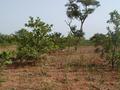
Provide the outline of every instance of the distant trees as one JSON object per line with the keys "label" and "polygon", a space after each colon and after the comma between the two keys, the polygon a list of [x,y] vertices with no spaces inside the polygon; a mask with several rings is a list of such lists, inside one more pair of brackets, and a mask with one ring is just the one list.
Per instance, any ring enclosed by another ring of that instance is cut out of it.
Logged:
{"label": "distant trees", "polygon": [[0,32],[0,44],[2,45],[15,44],[16,43],[14,35],[10,34],[12,35],[8,35],[2,34]]}
{"label": "distant trees", "polygon": [[[69,0],[69,2],[65,5],[67,8],[67,9],[66,13],[68,17],[70,20],[70,22],[66,22],[70,29],[74,35],[80,38],[83,37],[84,34],[83,29],[83,25],[88,16],[93,13],[98,6],[100,6],[100,5],[99,1],[95,0]],[[76,20],[80,22],[80,25],[77,29],[77,25],[71,25],[74,19],[75,20]]]}
{"label": "distant trees", "polygon": [[66,37],[64,37],[61,33],[57,32],[53,32],[55,33],[50,34],[50,37],[52,41],[54,44],[54,49],[64,49],[66,46]]}
{"label": "distant trees", "polygon": [[75,50],[77,50],[77,48],[80,44],[79,37],[76,37],[71,31],[67,34],[69,35],[65,38],[67,39],[66,43],[68,47],[74,47]]}
{"label": "distant trees", "polygon": [[105,44],[104,43],[105,38],[106,40],[106,35],[97,33],[95,35],[94,33],[94,37],[93,35],[90,39],[94,44],[96,46]]}

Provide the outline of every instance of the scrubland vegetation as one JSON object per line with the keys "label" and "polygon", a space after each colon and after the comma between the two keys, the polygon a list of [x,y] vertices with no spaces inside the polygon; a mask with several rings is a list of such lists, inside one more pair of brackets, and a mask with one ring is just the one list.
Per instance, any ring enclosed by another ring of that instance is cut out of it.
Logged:
{"label": "scrubland vegetation", "polygon": [[[31,17],[30,15],[28,22],[25,23],[24,27],[13,34],[9,35],[0,34],[0,86],[0,90],[120,90],[120,33],[120,14],[115,10],[110,13],[110,19],[107,21],[108,25],[107,30],[109,31],[105,34],[99,34],[101,33],[94,34],[88,41],[84,36],[84,31],[83,27],[84,23],[89,15],[93,13],[100,5],[100,2],[93,0],[69,0],[67,4],[65,5],[66,9],[66,13],[69,19],[66,23],[69,27],[70,31],[67,36],[62,35],[62,33],[58,32],[53,32],[52,29],[53,25],[50,25],[43,21],[38,17]],[[74,20],[78,20],[81,26],[73,25]],[[81,4],[83,8],[80,8]]]}

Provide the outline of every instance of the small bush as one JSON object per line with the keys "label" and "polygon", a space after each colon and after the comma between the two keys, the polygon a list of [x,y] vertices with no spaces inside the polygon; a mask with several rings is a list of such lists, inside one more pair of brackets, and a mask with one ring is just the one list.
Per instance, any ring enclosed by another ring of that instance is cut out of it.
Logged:
{"label": "small bush", "polygon": [[11,58],[14,57],[15,53],[16,52],[10,51],[4,51],[0,53],[0,67],[2,67],[9,64],[12,64]]}

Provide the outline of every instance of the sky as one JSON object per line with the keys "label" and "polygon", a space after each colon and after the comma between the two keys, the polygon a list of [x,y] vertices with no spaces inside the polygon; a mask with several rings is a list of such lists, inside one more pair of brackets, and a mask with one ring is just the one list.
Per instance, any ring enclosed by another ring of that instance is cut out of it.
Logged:
{"label": "sky", "polygon": [[[68,19],[66,15],[66,9],[65,4],[69,1],[67,0],[0,0],[0,33],[7,34],[15,33],[17,31],[24,27],[24,25],[28,20],[30,15],[31,16],[36,17],[40,17],[43,21],[49,24],[54,24],[53,31],[60,32],[65,35],[67,35],[69,31],[70,31],[68,26],[66,25],[65,20],[69,20]],[[97,0],[100,1],[101,6],[97,8],[93,14],[89,15],[89,17],[87,18],[85,23],[84,26],[85,37],[88,38],[95,34],[96,33],[105,33],[107,32],[106,27],[109,25],[105,22],[109,19],[109,13],[116,9],[116,10],[120,11],[120,0]]]}

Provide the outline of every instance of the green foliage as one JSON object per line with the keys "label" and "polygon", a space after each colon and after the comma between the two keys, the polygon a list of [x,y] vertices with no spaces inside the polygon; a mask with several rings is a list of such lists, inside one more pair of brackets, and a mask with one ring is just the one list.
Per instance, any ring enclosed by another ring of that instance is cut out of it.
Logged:
{"label": "green foliage", "polygon": [[0,32],[0,45],[8,45],[11,44],[9,45],[14,44],[16,43],[14,35],[9,35],[1,34]]}
{"label": "green foliage", "polygon": [[4,67],[6,65],[12,64],[11,58],[15,56],[15,52],[11,51],[4,51],[0,53],[0,67]]}
{"label": "green foliage", "polygon": [[52,41],[54,44],[54,49],[64,49],[66,46],[66,37],[64,37],[61,33],[57,32],[53,32],[55,33],[50,34],[50,37]]}
{"label": "green foliage", "polygon": [[80,45],[83,46],[90,46],[94,44],[89,40],[83,39],[82,41],[81,39]]}
{"label": "green foliage", "polygon": [[[110,25],[108,28],[107,26],[108,31],[109,32],[105,35],[98,34],[94,35],[93,39],[92,37],[93,41],[95,41],[96,45],[98,45],[102,46],[102,50],[101,48],[100,52],[101,50],[103,55],[104,53],[104,57],[108,60],[110,61],[112,68],[114,68],[116,64],[120,61],[120,15],[116,10],[110,13],[110,19],[106,22],[110,24]],[[110,27],[111,25],[113,27]]]}
{"label": "green foliage", "polygon": [[69,32],[68,36],[66,38],[66,42],[65,42],[67,47],[75,47],[75,51],[77,48],[78,47],[82,45],[83,46],[86,45],[84,46],[88,45],[92,45],[92,42],[89,40],[85,40],[85,38],[81,38],[77,37],[71,32]]}
{"label": "green foliage", "polygon": [[95,46],[102,45],[104,44],[104,40],[106,39],[106,35],[97,33],[98,34],[96,34],[90,38],[90,42],[91,40],[93,42]]}
{"label": "green foliage", "polygon": [[[41,21],[39,17],[38,16],[35,20],[33,17],[29,17],[31,18],[27,21],[29,22],[25,24],[25,27],[28,29],[22,29],[17,32],[16,33],[16,37],[18,44],[17,53],[17,57],[22,59],[26,59],[29,60],[38,58],[39,56],[40,55],[47,52],[48,51],[54,48],[54,44],[49,36],[49,34],[51,31],[51,29],[52,25],[49,25],[42,21]],[[28,30],[29,29],[31,30]]]}
{"label": "green foliage", "polygon": [[108,31],[108,35],[107,33],[108,37],[108,46],[107,50],[106,50],[108,54],[107,55],[109,59],[110,60],[111,60],[112,65],[113,69],[115,64],[116,63],[120,61],[120,49],[119,51],[120,45],[120,15],[115,9],[114,11],[110,13],[110,19],[106,22],[108,23],[114,26],[112,27],[114,28],[111,28],[115,30],[113,32],[110,27],[111,26],[107,27]]}
{"label": "green foliage", "polygon": [[70,32],[67,37],[67,39],[66,43],[68,47],[75,47],[75,48],[80,45],[80,42],[79,37],[73,36],[75,35],[71,32]]}
{"label": "green foliage", "polygon": [[[69,0],[69,2],[65,5],[67,8],[66,15],[67,13],[68,18],[70,18],[70,22],[66,24],[70,27],[70,28],[73,34],[78,37],[83,37],[84,34],[83,29],[83,25],[87,17],[94,12],[97,7],[100,6],[99,2],[96,0]],[[73,20],[77,20],[81,23],[79,27],[80,27],[78,30],[76,25],[71,25],[71,24]]]}
{"label": "green foliage", "polygon": [[5,67],[6,66],[12,64],[11,58],[14,57],[15,53],[16,52],[10,51],[2,51],[4,52],[0,52],[0,86],[1,84],[1,83],[5,82],[4,78],[3,77],[3,72],[2,72]]}

